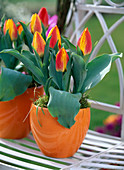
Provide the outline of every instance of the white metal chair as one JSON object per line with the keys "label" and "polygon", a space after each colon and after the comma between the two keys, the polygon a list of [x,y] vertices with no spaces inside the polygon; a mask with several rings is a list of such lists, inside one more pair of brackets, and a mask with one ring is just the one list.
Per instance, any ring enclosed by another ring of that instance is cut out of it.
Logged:
{"label": "white metal chair", "polygon": [[[108,135],[102,134],[89,130],[83,143],[77,152],[73,157],[64,159],[60,159],[50,158],[43,155],[40,151],[31,133],[27,138],[16,140],[12,140],[0,139],[0,169],[6,170],[7,169],[37,169],[35,170],[42,169],[82,169],[86,170],[87,169],[91,169],[95,170],[97,169],[101,170],[106,169],[124,170],[124,80],[122,66],[119,58],[116,62],[119,77],[120,91],[120,107],[104,103],[93,101],[91,106],[94,108],[123,115],[122,128],[121,138],[115,137]],[[72,42],[76,35],[77,40],[80,34],[80,29],[87,21],[92,15],[96,15],[103,29],[104,33],[94,50],[91,57],[95,57],[106,38],[108,42],[112,52],[114,53],[118,51],[117,50],[111,36],[112,31],[120,24],[124,21],[124,3],[116,4],[109,0],[105,0],[108,6],[100,5],[102,1],[100,0],[98,1],[94,0],[92,4],[86,4],[83,2],[77,1],[76,6],[77,10],[74,13],[75,26],[75,30],[71,38]],[[111,13],[120,14],[123,16],[108,29],[104,19],[101,13]],[[78,12],[85,12],[83,19],[79,21]],[[124,33],[122,36],[124,37]]]}

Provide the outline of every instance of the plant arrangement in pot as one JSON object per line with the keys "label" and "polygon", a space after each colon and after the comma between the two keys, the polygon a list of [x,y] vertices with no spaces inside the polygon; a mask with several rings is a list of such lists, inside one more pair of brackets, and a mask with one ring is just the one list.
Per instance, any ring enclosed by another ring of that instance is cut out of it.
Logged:
{"label": "plant arrangement in pot", "polygon": [[[4,54],[0,53],[0,66],[1,64],[0,73],[0,138],[9,138],[13,139],[22,138],[28,135],[30,131],[29,113],[32,102],[37,98],[39,94],[41,95],[44,93],[43,86],[35,81],[33,76],[31,72],[15,57],[13,55],[5,53]],[[48,31],[56,24],[57,20],[57,16],[49,17],[46,8],[41,8],[38,14],[33,14],[31,18],[30,29],[28,29],[28,24],[26,25],[23,21],[16,24],[14,22],[12,19],[5,20],[4,16],[1,21],[0,32],[0,51],[7,49],[14,49],[20,52],[23,48],[23,45],[26,45],[29,49],[29,51],[33,52],[31,45],[33,39],[33,35],[37,29],[43,35],[47,34]],[[24,54],[28,56],[28,52]],[[32,53],[32,56],[34,57]]]}
{"label": "plant arrangement in pot", "polygon": [[[55,25],[50,31],[48,35],[45,40],[39,32],[35,32],[33,39],[32,47],[35,54],[32,58],[32,53],[28,51],[28,56],[27,51],[23,51],[20,53],[15,50],[5,50],[1,52],[4,53],[11,54],[24,63],[25,67],[31,71],[34,76],[35,81],[44,86],[45,96],[39,96],[39,99],[35,101],[31,108],[30,115],[30,119],[31,129],[36,142],[43,153],[48,156],[52,157],[61,158],[70,157],[77,151],[86,135],[87,131],[89,127],[90,119],[90,105],[87,101],[87,91],[93,87],[101,81],[105,75],[109,72],[111,65],[113,61],[121,56],[121,54],[105,54],[97,57],[89,62],[91,52],[92,48],[91,36],[87,28],[85,28],[80,37],[77,43],[76,47],[66,38],[60,35],[59,29]],[[89,57],[84,57],[89,54]]]}
{"label": "plant arrangement in pot", "polygon": [[[30,131],[30,125],[28,111],[29,113],[32,102],[38,97],[36,96],[40,94],[42,95],[44,91],[43,90],[43,86],[39,87],[35,89],[35,97],[34,94],[34,88],[36,84],[38,87],[38,83],[34,81],[33,77],[30,71],[29,71],[21,64],[19,60],[10,54],[0,54],[1,63],[0,64],[1,65],[0,72],[0,137],[3,138],[9,138],[13,139],[22,138],[28,135]],[[4,16],[1,21],[0,32],[0,51],[7,49],[14,49],[20,52],[21,52],[22,49],[24,44],[24,40],[25,34],[23,30],[23,28],[20,24],[20,23],[15,24],[13,20],[11,19],[5,20]]]}

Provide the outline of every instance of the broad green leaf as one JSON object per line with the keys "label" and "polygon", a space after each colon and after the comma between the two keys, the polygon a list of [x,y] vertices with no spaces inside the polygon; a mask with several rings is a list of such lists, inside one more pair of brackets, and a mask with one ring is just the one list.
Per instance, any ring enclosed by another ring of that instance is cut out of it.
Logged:
{"label": "broad green leaf", "polygon": [[37,62],[35,58],[35,57],[34,53],[29,52],[31,51],[22,50],[22,53],[21,54],[28,58],[30,60],[34,63],[34,65],[38,67]]}
{"label": "broad green leaf", "polygon": [[36,76],[39,81],[38,80],[38,84],[40,81],[40,84],[45,85],[45,82],[43,80],[43,76],[44,76],[41,70],[36,66],[35,65],[30,59],[25,56],[21,54],[17,51],[13,49],[11,50],[4,50],[0,53],[7,53],[12,55],[19,59],[25,66],[25,67],[31,71],[34,75],[35,76]]}
{"label": "broad green leaf", "polygon": [[121,53],[114,53],[109,55],[112,57],[112,62],[113,62],[118,58],[120,58],[124,55]]}
{"label": "broad green leaf", "polygon": [[26,44],[29,48],[31,52],[33,52],[31,44],[32,44],[33,39],[33,35],[32,34],[28,29],[26,25],[22,22],[19,23],[22,25],[25,35],[25,42]]}
{"label": "broad green leaf", "polygon": [[17,71],[6,68],[3,68],[3,66],[1,71],[0,78],[0,101],[8,101],[13,99],[17,96],[20,95],[26,91],[32,81],[32,77],[28,75],[25,75]]}
{"label": "broad green leaf", "polygon": [[67,46],[69,50],[70,49],[72,52],[76,52],[77,51],[75,46],[66,38],[65,39],[62,35],[61,38],[63,44],[64,42]]}
{"label": "broad green leaf", "polygon": [[75,117],[79,111],[80,107],[80,105],[79,101],[81,97],[81,93],[76,94],[72,94],[68,92],[63,91],[54,89],[55,88],[51,87],[49,89],[50,96],[49,101],[47,106],[49,111],[53,117],[57,117],[58,119],[57,121],[63,126],[67,128],[71,128],[71,127],[75,122],[74,117],[75,119]]}
{"label": "broad green leaf", "polygon": [[81,92],[81,89],[87,74],[86,66],[84,61],[82,57],[74,53],[72,54],[73,62],[72,75],[74,79],[74,90],[73,88],[74,93]]}
{"label": "broad green leaf", "polygon": [[99,83],[110,70],[111,66],[112,60],[111,56],[107,54],[104,54],[104,55],[97,57],[87,64],[87,75],[82,87],[82,92],[84,93],[86,91],[90,89]]}
{"label": "broad green leaf", "polygon": [[[3,61],[6,67],[9,68],[14,69],[17,65],[19,63],[18,59],[13,56],[9,54],[0,54],[0,57]],[[8,31],[7,32],[5,36],[3,35],[1,36],[0,41],[0,51],[4,50],[5,49],[12,49],[12,47],[13,49],[12,44]]]}

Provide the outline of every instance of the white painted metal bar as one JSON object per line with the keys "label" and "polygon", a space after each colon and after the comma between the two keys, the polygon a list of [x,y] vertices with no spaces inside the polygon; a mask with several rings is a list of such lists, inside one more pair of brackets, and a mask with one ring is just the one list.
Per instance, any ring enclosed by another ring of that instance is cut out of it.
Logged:
{"label": "white painted metal bar", "polygon": [[124,2],[118,3],[120,4],[115,3],[110,0],[105,0],[108,4],[114,7],[119,7],[124,6]]}
{"label": "white painted metal bar", "polygon": [[109,6],[105,6],[101,5],[100,7],[100,5],[98,6],[94,5],[86,4],[79,3],[78,5],[78,9],[80,10],[87,11],[97,11],[101,13],[116,14],[124,14],[124,12],[123,8],[119,7],[121,8],[116,8]]}
{"label": "white painted metal bar", "polygon": [[101,102],[92,100],[88,100],[91,105],[92,108],[96,108],[97,109],[106,111],[119,114],[122,114],[121,110],[120,112],[120,107],[118,106],[113,105]]}

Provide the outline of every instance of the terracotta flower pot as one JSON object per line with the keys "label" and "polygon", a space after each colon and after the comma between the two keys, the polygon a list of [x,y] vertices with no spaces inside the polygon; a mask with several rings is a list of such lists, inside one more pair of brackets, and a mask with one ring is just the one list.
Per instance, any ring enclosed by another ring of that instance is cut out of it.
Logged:
{"label": "terracotta flower pot", "polygon": [[60,158],[64,158],[72,156],[79,148],[81,144],[84,139],[86,134],[89,127],[90,119],[90,108],[82,109],[80,109],[79,113],[76,115],[75,120],[76,121],[74,125],[69,129],[68,129],[64,127],[58,123],[57,118],[53,118],[50,114],[47,108],[43,108],[44,113],[42,113],[42,111],[40,107],[38,109],[38,115],[36,115],[36,106],[34,105],[32,105],[32,109],[30,113],[30,120],[31,128],[32,132],[37,144],[42,152],[47,156],[52,157]]}
{"label": "terracotta flower pot", "polygon": [[[0,102],[0,138],[17,139],[25,137],[29,134],[30,130],[30,122],[28,113],[30,109],[32,102],[32,101],[34,97],[34,88],[28,88],[24,93],[20,95],[15,97],[13,100],[8,101]],[[43,94],[43,88],[42,86],[36,89],[36,93],[35,98],[37,98],[39,94]],[[27,115],[27,119],[26,117]]]}

